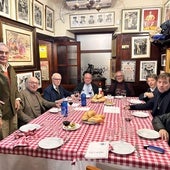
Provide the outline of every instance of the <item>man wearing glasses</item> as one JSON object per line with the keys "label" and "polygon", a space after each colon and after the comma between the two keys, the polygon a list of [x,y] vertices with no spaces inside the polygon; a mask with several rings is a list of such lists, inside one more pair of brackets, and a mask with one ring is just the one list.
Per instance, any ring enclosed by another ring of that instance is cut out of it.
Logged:
{"label": "man wearing glasses", "polygon": [[65,98],[69,96],[71,96],[72,93],[68,91],[63,87],[60,85],[61,83],[62,78],[60,74],[58,73],[54,73],[51,78],[52,78],[52,84],[51,84],[45,89],[44,90],[44,99],[48,100],[48,101],[61,103],[64,97]]}
{"label": "man wearing glasses", "polygon": [[29,122],[35,118],[39,116],[46,111],[46,110],[51,108],[52,107],[59,107],[59,105],[54,102],[50,102],[44,99],[41,95],[37,90],[39,85],[39,80],[35,77],[31,77],[27,79],[25,85],[26,89],[20,92],[21,100],[21,108],[18,112],[18,120],[19,126],[23,125]]}
{"label": "man wearing glasses", "polygon": [[0,43],[0,132],[0,139],[7,137],[10,134],[17,129],[17,111],[19,110],[20,106],[20,96],[17,87],[17,83],[16,74],[13,68],[8,62],[9,53],[9,49],[8,46],[1,42]]}

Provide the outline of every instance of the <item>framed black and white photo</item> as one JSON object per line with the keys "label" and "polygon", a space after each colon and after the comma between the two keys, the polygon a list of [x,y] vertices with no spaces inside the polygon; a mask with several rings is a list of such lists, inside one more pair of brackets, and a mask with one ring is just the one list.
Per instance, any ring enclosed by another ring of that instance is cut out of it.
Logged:
{"label": "framed black and white photo", "polygon": [[136,61],[132,60],[122,60],[121,63],[121,70],[122,70],[124,74],[124,78],[126,82],[135,82],[135,77],[136,65]]}
{"label": "framed black and white photo", "polygon": [[10,10],[11,5],[10,4],[10,0],[1,0],[0,3],[0,15],[10,18],[10,12],[11,8]]}
{"label": "framed black and white photo", "polygon": [[139,32],[140,30],[140,16],[141,18],[140,13],[141,15],[140,11],[142,10],[138,9],[123,9],[122,12],[122,33],[123,33]]}
{"label": "framed black and white photo", "polygon": [[35,0],[33,4],[33,25],[37,27],[38,28],[43,29],[43,26],[44,22],[43,24],[44,18],[44,5],[38,1]]}
{"label": "framed black and white photo", "polygon": [[161,66],[164,66],[162,67],[166,66],[166,54],[162,54],[161,57]]}
{"label": "framed black and white photo", "polygon": [[49,7],[46,5],[45,8],[45,26],[46,30],[53,32],[54,32],[54,10]]}
{"label": "framed black and white photo", "polygon": [[34,71],[34,77],[35,77],[39,80],[39,84],[38,88],[41,88],[42,86],[42,80],[41,75],[41,71]]}
{"label": "framed black and white photo", "polygon": [[163,23],[164,22],[168,20],[170,20],[170,0],[168,0],[164,5],[163,19]]}
{"label": "framed black and white photo", "polygon": [[138,36],[136,37],[132,37],[131,42],[131,54],[132,54],[131,58],[136,58],[134,59],[143,58],[149,58],[150,56],[150,37],[148,36]]}
{"label": "framed black and white photo", "polygon": [[18,87],[18,91],[24,90],[25,88],[25,83],[28,78],[33,76],[32,72],[29,72],[25,73],[21,73],[17,74],[17,81]]}
{"label": "framed black and white photo", "polygon": [[70,15],[70,28],[74,28],[89,27],[96,27],[100,26],[98,27],[107,26],[113,26],[115,23],[115,16],[114,12],[101,13],[101,12],[99,13],[94,13],[82,14],[78,14]]}
{"label": "framed black and white photo", "polygon": [[19,21],[26,24],[30,24],[30,15],[31,17],[30,12],[30,0],[16,0],[16,17],[17,21]]}
{"label": "framed black and white photo", "polygon": [[146,77],[151,74],[157,74],[157,61],[140,61],[140,81],[146,81]]}

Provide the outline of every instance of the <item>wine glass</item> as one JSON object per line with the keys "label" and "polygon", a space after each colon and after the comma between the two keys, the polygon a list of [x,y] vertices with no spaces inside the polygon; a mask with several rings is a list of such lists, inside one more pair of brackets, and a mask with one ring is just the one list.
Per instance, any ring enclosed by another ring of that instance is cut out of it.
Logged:
{"label": "wine glass", "polygon": [[79,91],[74,91],[74,96],[76,101],[78,101],[79,93]]}
{"label": "wine glass", "polygon": [[124,117],[126,125],[126,129],[128,133],[129,136],[131,134],[131,130],[132,126],[131,127],[131,122],[133,118],[133,116],[129,110],[127,110],[126,112],[125,110],[125,114]]}
{"label": "wine glass", "polygon": [[72,108],[73,100],[70,96],[68,99],[69,106],[71,107],[69,107],[71,112]]}

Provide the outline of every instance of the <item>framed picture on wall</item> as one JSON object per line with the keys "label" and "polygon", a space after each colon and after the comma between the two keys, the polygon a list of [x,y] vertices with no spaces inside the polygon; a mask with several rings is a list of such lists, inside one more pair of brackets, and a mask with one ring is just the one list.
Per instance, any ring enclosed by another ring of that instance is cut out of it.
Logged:
{"label": "framed picture on wall", "polygon": [[10,11],[11,9],[10,0],[1,0],[0,3],[0,15],[3,16],[10,18]]}
{"label": "framed picture on wall", "polygon": [[138,9],[123,9],[122,12],[122,33],[138,32],[140,31],[140,11],[142,10]]}
{"label": "framed picture on wall", "polygon": [[142,16],[141,27],[141,31],[145,32],[149,32],[156,31],[158,27],[159,29],[161,22],[161,8],[144,8],[146,9],[142,9]]}
{"label": "framed picture on wall", "polygon": [[166,20],[170,20],[170,0],[169,0],[164,4],[163,17],[163,22],[168,21]]}
{"label": "framed picture on wall", "polygon": [[132,37],[131,42],[131,51],[132,57],[130,58],[137,58],[135,59],[142,58],[149,58],[150,56],[150,37],[148,36],[138,36],[136,37]]}
{"label": "framed picture on wall", "polygon": [[39,80],[39,84],[38,88],[41,88],[42,86],[41,72],[40,70],[38,71],[34,71],[34,77],[35,77]]}
{"label": "framed picture on wall", "polygon": [[135,77],[136,65],[136,61],[132,60],[122,60],[121,63],[121,70],[123,71],[124,75],[125,81],[130,82],[135,82]]}
{"label": "framed picture on wall", "polygon": [[161,57],[161,66],[164,66],[162,67],[166,66],[166,54],[162,54]]}
{"label": "framed picture on wall", "polygon": [[26,24],[30,24],[30,15],[31,17],[30,12],[30,0],[16,0],[16,17],[17,21],[19,21]]}
{"label": "framed picture on wall", "polygon": [[25,88],[25,83],[28,78],[33,76],[32,72],[29,72],[25,73],[21,73],[17,74],[17,81],[18,87],[18,91],[24,90]]}
{"label": "framed picture on wall", "polygon": [[33,3],[33,25],[37,27],[38,28],[43,29],[43,26],[44,22],[43,24],[44,18],[44,5],[38,1],[35,0]]}
{"label": "framed picture on wall", "polygon": [[46,5],[45,8],[45,26],[46,30],[53,32],[54,32],[54,10],[49,7]]}
{"label": "framed picture on wall", "polygon": [[140,81],[146,81],[146,77],[151,74],[157,74],[157,61],[140,61]]}

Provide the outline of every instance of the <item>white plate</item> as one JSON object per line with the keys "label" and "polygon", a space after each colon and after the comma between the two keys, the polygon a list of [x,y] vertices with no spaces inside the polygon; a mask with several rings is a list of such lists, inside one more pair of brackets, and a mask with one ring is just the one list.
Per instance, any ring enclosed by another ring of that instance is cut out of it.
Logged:
{"label": "white plate", "polygon": [[110,151],[117,154],[119,154],[124,155],[133,153],[135,151],[135,147],[129,143],[128,143],[124,141],[114,141],[109,144],[112,146],[113,150]]}
{"label": "white plate", "polygon": [[113,98],[120,99],[124,98],[124,96],[116,96]]}
{"label": "white plate", "polygon": [[128,101],[132,104],[139,104],[143,103],[143,101],[135,99],[131,99]]}
{"label": "white plate", "polygon": [[61,144],[62,146],[64,142],[62,138],[52,137],[47,137],[39,141],[38,145],[40,148],[47,149],[53,149],[61,146]]}
{"label": "white plate", "polygon": [[28,124],[21,126],[19,129],[20,131],[25,132],[36,130],[40,129],[42,127],[40,125],[36,124]]}
{"label": "white plate", "polygon": [[149,114],[145,112],[140,111],[136,111],[132,113],[132,115],[137,117],[144,118],[149,116]]}
{"label": "white plate", "polygon": [[83,123],[92,125],[97,124],[98,124],[98,123],[90,121],[83,121]]}
{"label": "white plate", "polygon": [[73,125],[73,127],[69,125],[70,126],[63,126],[63,128],[64,130],[73,131],[78,129],[82,126],[81,125],[77,123],[76,122],[74,127]]}
{"label": "white plate", "polygon": [[148,139],[156,139],[160,137],[159,133],[157,131],[150,129],[139,129],[137,132],[137,134],[141,137]]}
{"label": "white plate", "polygon": [[57,113],[62,110],[58,108],[51,108],[49,111],[49,112],[53,113]]}

